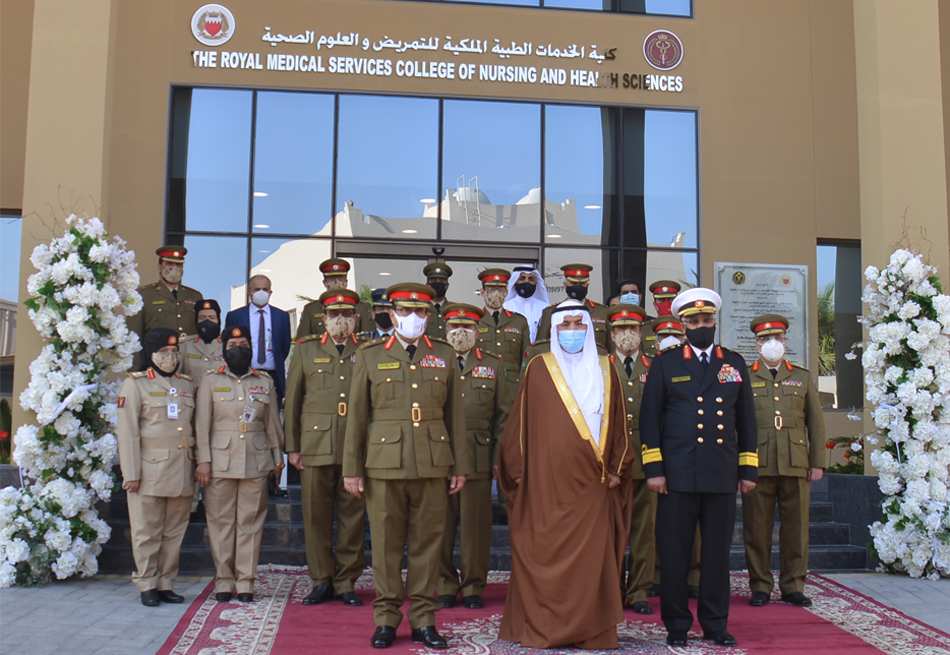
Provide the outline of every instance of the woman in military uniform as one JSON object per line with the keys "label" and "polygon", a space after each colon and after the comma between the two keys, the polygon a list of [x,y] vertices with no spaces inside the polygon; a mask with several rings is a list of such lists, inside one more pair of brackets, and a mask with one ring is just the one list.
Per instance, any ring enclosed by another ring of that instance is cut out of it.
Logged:
{"label": "woman in military uniform", "polygon": [[282,461],[283,434],[273,379],[250,368],[251,352],[248,327],[244,326],[228,327],[222,337],[225,365],[205,375],[199,386],[196,415],[198,460],[197,481],[205,486],[205,504],[209,537],[216,568],[215,599],[224,602],[229,601],[235,588],[239,601],[253,601],[254,583],[268,501],[267,477],[271,473],[279,474],[278,463]]}
{"label": "woman in military uniform", "polygon": [[118,424],[118,444],[123,483],[127,495],[133,553],[136,569],[132,579],[140,591],[142,605],[157,606],[160,602],[181,603],[185,599],[172,591],[178,571],[180,548],[188,523],[195,483],[193,420],[195,401],[194,384],[188,376],[175,374],[179,367],[178,336],[175,330],[157,327],[147,335],[142,353],[142,371],[128,374],[121,387],[117,404]]}

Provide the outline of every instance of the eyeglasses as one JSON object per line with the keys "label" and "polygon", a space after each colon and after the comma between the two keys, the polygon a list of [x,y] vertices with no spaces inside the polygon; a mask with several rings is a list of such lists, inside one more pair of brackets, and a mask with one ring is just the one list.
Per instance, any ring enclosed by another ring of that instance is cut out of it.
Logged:
{"label": "eyeglasses", "polygon": [[711,327],[716,325],[716,319],[714,315],[710,314],[701,314],[699,315],[695,315],[683,318],[684,325],[689,328],[706,327]]}
{"label": "eyeglasses", "polygon": [[771,335],[766,335],[756,336],[755,340],[759,344],[764,344],[773,339],[781,343],[786,343],[787,339],[785,334],[773,334]]}
{"label": "eyeglasses", "polygon": [[393,311],[398,315],[404,317],[408,316],[413,313],[420,318],[427,316],[428,310],[426,307],[422,307],[414,308],[402,306],[396,306]]}
{"label": "eyeglasses", "polygon": [[340,317],[347,318],[351,318],[355,317],[355,311],[350,309],[343,310],[327,310],[327,317],[330,318]]}

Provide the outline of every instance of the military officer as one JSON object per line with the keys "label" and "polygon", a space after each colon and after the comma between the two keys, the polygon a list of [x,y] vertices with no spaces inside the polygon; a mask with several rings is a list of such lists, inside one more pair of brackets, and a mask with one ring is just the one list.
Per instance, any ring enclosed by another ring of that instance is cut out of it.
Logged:
{"label": "military officer", "polygon": [[667,645],[686,646],[693,619],[688,603],[687,580],[693,537],[698,523],[702,535],[701,574],[697,614],[705,637],[724,647],[737,643],[727,629],[729,602],[729,552],[735,520],[736,492],[749,493],[755,486],[758,472],[757,441],[754,400],[746,364],[741,356],[715,343],[716,315],[722,299],[710,289],[694,288],[677,295],[672,307],[685,326],[688,343],[656,355],[652,363],[641,405],[640,423],[644,470],[649,488],[659,494],[656,525],[657,549],[662,552],[661,615],[668,632]]}
{"label": "military officer", "polygon": [[[481,595],[487,582],[492,530],[492,466],[510,406],[510,398],[504,394],[503,363],[502,357],[476,347],[479,321],[483,319],[484,310],[465,303],[449,303],[443,309],[448,341],[454,348],[458,364],[467,428],[466,448],[470,450],[473,469],[460,493],[449,497],[442,546],[438,597],[443,607],[453,607],[460,592],[466,608],[483,608]],[[456,570],[453,559],[456,533],[460,526],[461,566]],[[502,293],[507,295],[507,280]]]}
{"label": "military officer", "polygon": [[432,310],[430,314],[426,330],[428,336],[442,339],[445,335],[445,323],[442,314],[443,306],[447,303],[446,294],[450,285],[449,280],[453,273],[453,269],[444,262],[438,261],[430,263],[424,267],[423,272],[426,277],[426,283],[435,293],[432,303]]}
{"label": "military officer", "polygon": [[157,327],[164,327],[175,331],[180,335],[186,334],[195,324],[195,306],[202,298],[201,292],[181,284],[184,263],[187,250],[184,246],[163,246],[157,249],[159,281],[139,288],[143,303],[142,311],[127,320],[128,328],[137,334],[143,342],[147,334]]}
{"label": "military officer", "polygon": [[645,348],[653,354],[662,350],[658,346],[655,335],[656,323],[660,321],[660,317],[670,316],[672,301],[681,290],[681,286],[678,282],[670,280],[660,280],[650,284],[649,289],[653,297],[653,304],[659,318],[652,318],[645,323],[643,330]]}
{"label": "military officer", "polygon": [[478,348],[498,354],[502,359],[500,376],[503,387],[500,391],[505,394],[509,402],[513,402],[520,380],[522,360],[531,343],[527,318],[503,307],[508,291],[508,285],[511,275],[509,271],[499,268],[483,270],[479,275],[479,279],[482,283],[482,297],[485,303],[485,310],[478,327]]}
{"label": "military officer", "polygon": [[192,378],[176,372],[179,367],[178,334],[168,328],[156,328],[150,332],[144,342],[142,371],[128,374],[120,389],[117,404],[118,425],[117,440],[124,488],[127,492],[131,536],[136,570],[131,579],[139,587],[142,605],[157,606],[160,602],[181,603],[185,599],[173,590],[179,567],[180,546],[186,530],[195,487],[194,418],[195,392]]}
{"label": "military officer", "polygon": [[[345,290],[327,290],[320,296],[327,331],[321,336],[312,335],[298,339],[290,366],[285,411],[286,448],[291,465],[300,470],[308,570],[313,583],[313,590],[302,602],[306,605],[321,604],[337,596],[345,605],[358,606],[363,604],[354,590],[355,582],[363,571],[365,521],[364,501],[344,491],[342,474],[343,450],[351,379],[359,341],[353,333],[358,320],[356,313],[359,296],[355,291]],[[331,543],[335,510],[337,523],[335,549]]]}
{"label": "military officer", "polygon": [[[351,267],[348,261],[338,258],[331,258],[320,263],[319,269],[323,275],[323,284],[327,290],[339,290],[348,288],[348,275]],[[305,305],[302,311],[295,338],[298,339],[312,334],[321,335],[326,331],[323,321],[323,305],[318,299]],[[370,316],[370,308],[365,302],[360,301],[355,309],[360,320],[356,332],[373,330],[373,322]]]}
{"label": "military officer", "polygon": [[813,601],[804,595],[808,560],[810,483],[819,481],[823,475],[825,434],[823,416],[817,390],[809,371],[785,360],[788,319],[778,314],[765,314],[754,319],[749,326],[755,337],[759,360],[753,363],[750,373],[758,426],[758,483],[755,490],[743,498],[743,531],[753,607],[768,604],[774,584],[770,563],[776,501],[778,502],[780,522],[780,573],[779,586],[783,601],[800,606],[811,606]]}
{"label": "military officer", "polygon": [[[624,389],[625,405],[630,446],[635,453],[640,453],[639,415],[643,391],[651,363],[651,357],[641,351],[641,329],[646,313],[642,306],[627,304],[619,304],[610,308],[609,316],[614,353],[610,358],[616,369]],[[656,509],[656,495],[646,488],[641,459],[635,458],[632,462],[630,470],[633,481],[632,510],[633,514],[629,543],[628,576],[625,591],[625,604],[633,608],[634,612],[640,614],[651,614],[652,609],[647,599],[647,591],[652,583],[654,564],[654,525]]]}
{"label": "military officer", "polygon": [[365,341],[383,338],[387,338],[392,335],[394,328],[388,311],[391,305],[385,295],[386,288],[378,288],[371,291],[372,303],[372,307],[370,312],[370,316],[373,322],[373,328],[356,334],[358,338]]}
{"label": "military officer", "polygon": [[389,313],[397,329],[393,337],[364,344],[356,355],[344,449],[343,473],[346,490],[358,497],[365,491],[373,545],[373,570],[375,587],[374,618],[377,628],[370,641],[375,648],[391,647],[402,616],[400,609],[404,599],[401,569],[403,553],[408,536],[408,570],[406,586],[411,599],[409,618],[413,640],[434,648],[448,647],[435,628],[435,612],[442,607],[436,597],[439,574],[439,560],[447,506],[446,479],[450,477],[448,495],[460,492],[471,469],[470,453],[465,443],[466,425],[455,351],[446,343],[424,335],[434,290],[418,283],[404,283],[391,286],[386,293],[393,305]]}
{"label": "military officer", "polygon": [[199,382],[204,375],[219,368],[224,362],[222,343],[220,336],[221,328],[220,307],[216,300],[210,299],[204,299],[197,304],[196,319],[196,337],[186,336],[182,338],[179,346],[183,371]]}
{"label": "military officer", "polygon": [[206,374],[199,384],[196,412],[197,481],[205,487],[205,504],[209,539],[216,568],[215,600],[229,602],[235,589],[240,602],[253,602],[254,583],[268,501],[267,477],[272,472],[279,476],[284,437],[274,383],[270,377],[251,368],[250,329],[246,326],[231,326],[222,335],[225,363],[214,372]]}
{"label": "military officer", "polygon": [[[610,342],[607,335],[607,319],[608,307],[587,298],[590,280],[590,273],[594,268],[588,264],[576,263],[562,266],[565,283],[565,288],[568,298],[583,302],[590,314],[595,333],[595,341],[599,347],[610,349]],[[537,340],[541,340],[550,333],[551,315],[556,305],[552,305],[543,311],[539,323],[537,333]]]}

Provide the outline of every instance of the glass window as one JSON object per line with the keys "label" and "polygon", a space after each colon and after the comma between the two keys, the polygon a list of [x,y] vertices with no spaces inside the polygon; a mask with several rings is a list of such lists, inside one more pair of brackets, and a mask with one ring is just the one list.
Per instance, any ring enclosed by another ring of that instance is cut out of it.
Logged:
{"label": "glass window", "polygon": [[184,147],[187,154],[184,175],[184,210],[186,228],[191,231],[215,231],[246,232],[248,219],[252,92],[214,89],[193,89],[187,125],[184,129]]}
{"label": "glass window", "polygon": [[479,4],[496,4],[507,5],[530,6],[539,6],[541,0],[442,0],[446,2],[459,2],[472,3],[473,1]]}
{"label": "glass window", "polygon": [[857,320],[861,313],[862,273],[860,244],[845,245],[818,245],[817,251],[818,331],[818,360],[819,368],[818,385],[823,407],[831,409],[848,409],[863,406],[863,368],[860,357],[850,361],[844,356],[851,351],[853,344],[862,342],[862,329]]}
{"label": "glass window", "polygon": [[204,297],[217,300],[222,310],[224,320],[228,311],[248,304],[244,290],[247,278],[246,262],[248,243],[245,237],[201,236],[187,235],[184,240],[184,245],[188,250],[182,283],[198,290]]}
{"label": "glass window", "polygon": [[688,17],[692,15],[692,0],[619,0],[619,11],[625,13],[657,14],[661,15],[684,16]]}
{"label": "glass window", "polygon": [[342,237],[408,238],[435,238],[438,207],[438,101],[434,99],[341,95],[339,114],[336,235]]}
{"label": "glass window", "polygon": [[519,242],[537,242],[539,235],[540,205],[540,104],[445,100],[443,111],[443,201],[441,213],[443,238],[466,240],[499,240]]}
{"label": "glass window", "polygon": [[414,282],[425,283],[425,277],[422,272],[428,262],[424,259],[391,259],[356,257],[351,260],[352,266],[350,273],[350,287],[360,293],[362,297],[367,298],[373,289],[384,288],[402,282]]}
{"label": "glass window", "polygon": [[567,298],[564,288],[564,280],[561,267],[567,264],[580,263],[592,265],[589,289],[587,298],[602,304],[611,294],[613,289],[619,281],[619,251],[605,249],[557,248],[547,247],[544,252],[544,265],[543,274],[549,297],[552,303],[559,303]]}
{"label": "glass window", "polygon": [[587,245],[620,245],[619,200],[617,196],[616,145],[618,132],[618,110],[607,108],[555,106],[545,106],[545,222],[544,239],[550,243],[567,243]]}
{"label": "glass window", "polygon": [[300,309],[308,303],[318,298],[325,290],[322,280],[322,276],[317,269],[319,263],[331,257],[332,243],[330,239],[287,239],[258,237],[251,240],[251,275],[262,274],[271,279],[273,294],[269,303],[289,312]]}
{"label": "glass window", "polygon": [[259,92],[256,115],[253,211],[253,232],[330,235],[333,153],[334,97],[327,94]]}
{"label": "glass window", "polygon": [[22,219],[18,217],[2,216],[0,220],[0,299],[17,303],[18,299],[20,272],[20,255]]}

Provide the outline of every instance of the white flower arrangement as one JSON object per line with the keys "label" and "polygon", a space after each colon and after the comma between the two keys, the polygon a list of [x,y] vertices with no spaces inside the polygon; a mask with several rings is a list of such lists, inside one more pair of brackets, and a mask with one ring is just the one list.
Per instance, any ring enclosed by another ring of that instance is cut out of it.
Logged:
{"label": "white flower arrangement", "polygon": [[136,314],[142,307],[134,255],[118,237],[109,238],[100,219],[68,216],[66,234],[36,247],[30,260],[39,271],[28,279],[29,298],[25,303],[32,321],[47,343],[38,357],[30,364],[31,382],[19,398],[22,408],[35,412],[39,425],[23,425],[14,435],[14,458],[25,482],[22,489],[7,488],[0,490],[0,587],[41,585],[53,577],[64,579],[72,575],[91,576],[98,571],[97,557],[110,535],[110,528],[96,513],[95,502],[110,499],[115,482],[111,469],[118,450],[115,436],[117,384],[106,380],[106,373],[127,371],[140,347],[138,336],[126,328],[126,317]]}
{"label": "white flower arrangement", "polygon": [[901,248],[893,253],[886,268],[879,270],[871,265],[864,273],[868,282],[862,298],[870,309],[860,320],[867,328],[868,336],[862,359],[871,412],[877,431],[884,441],[881,448],[871,454],[871,462],[878,470],[885,517],[870,527],[877,556],[886,570],[934,579],[950,575],[950,516],[947,493],[950,464],[950,297],[942,294],[936,269],[926,264],[920,255]]}

